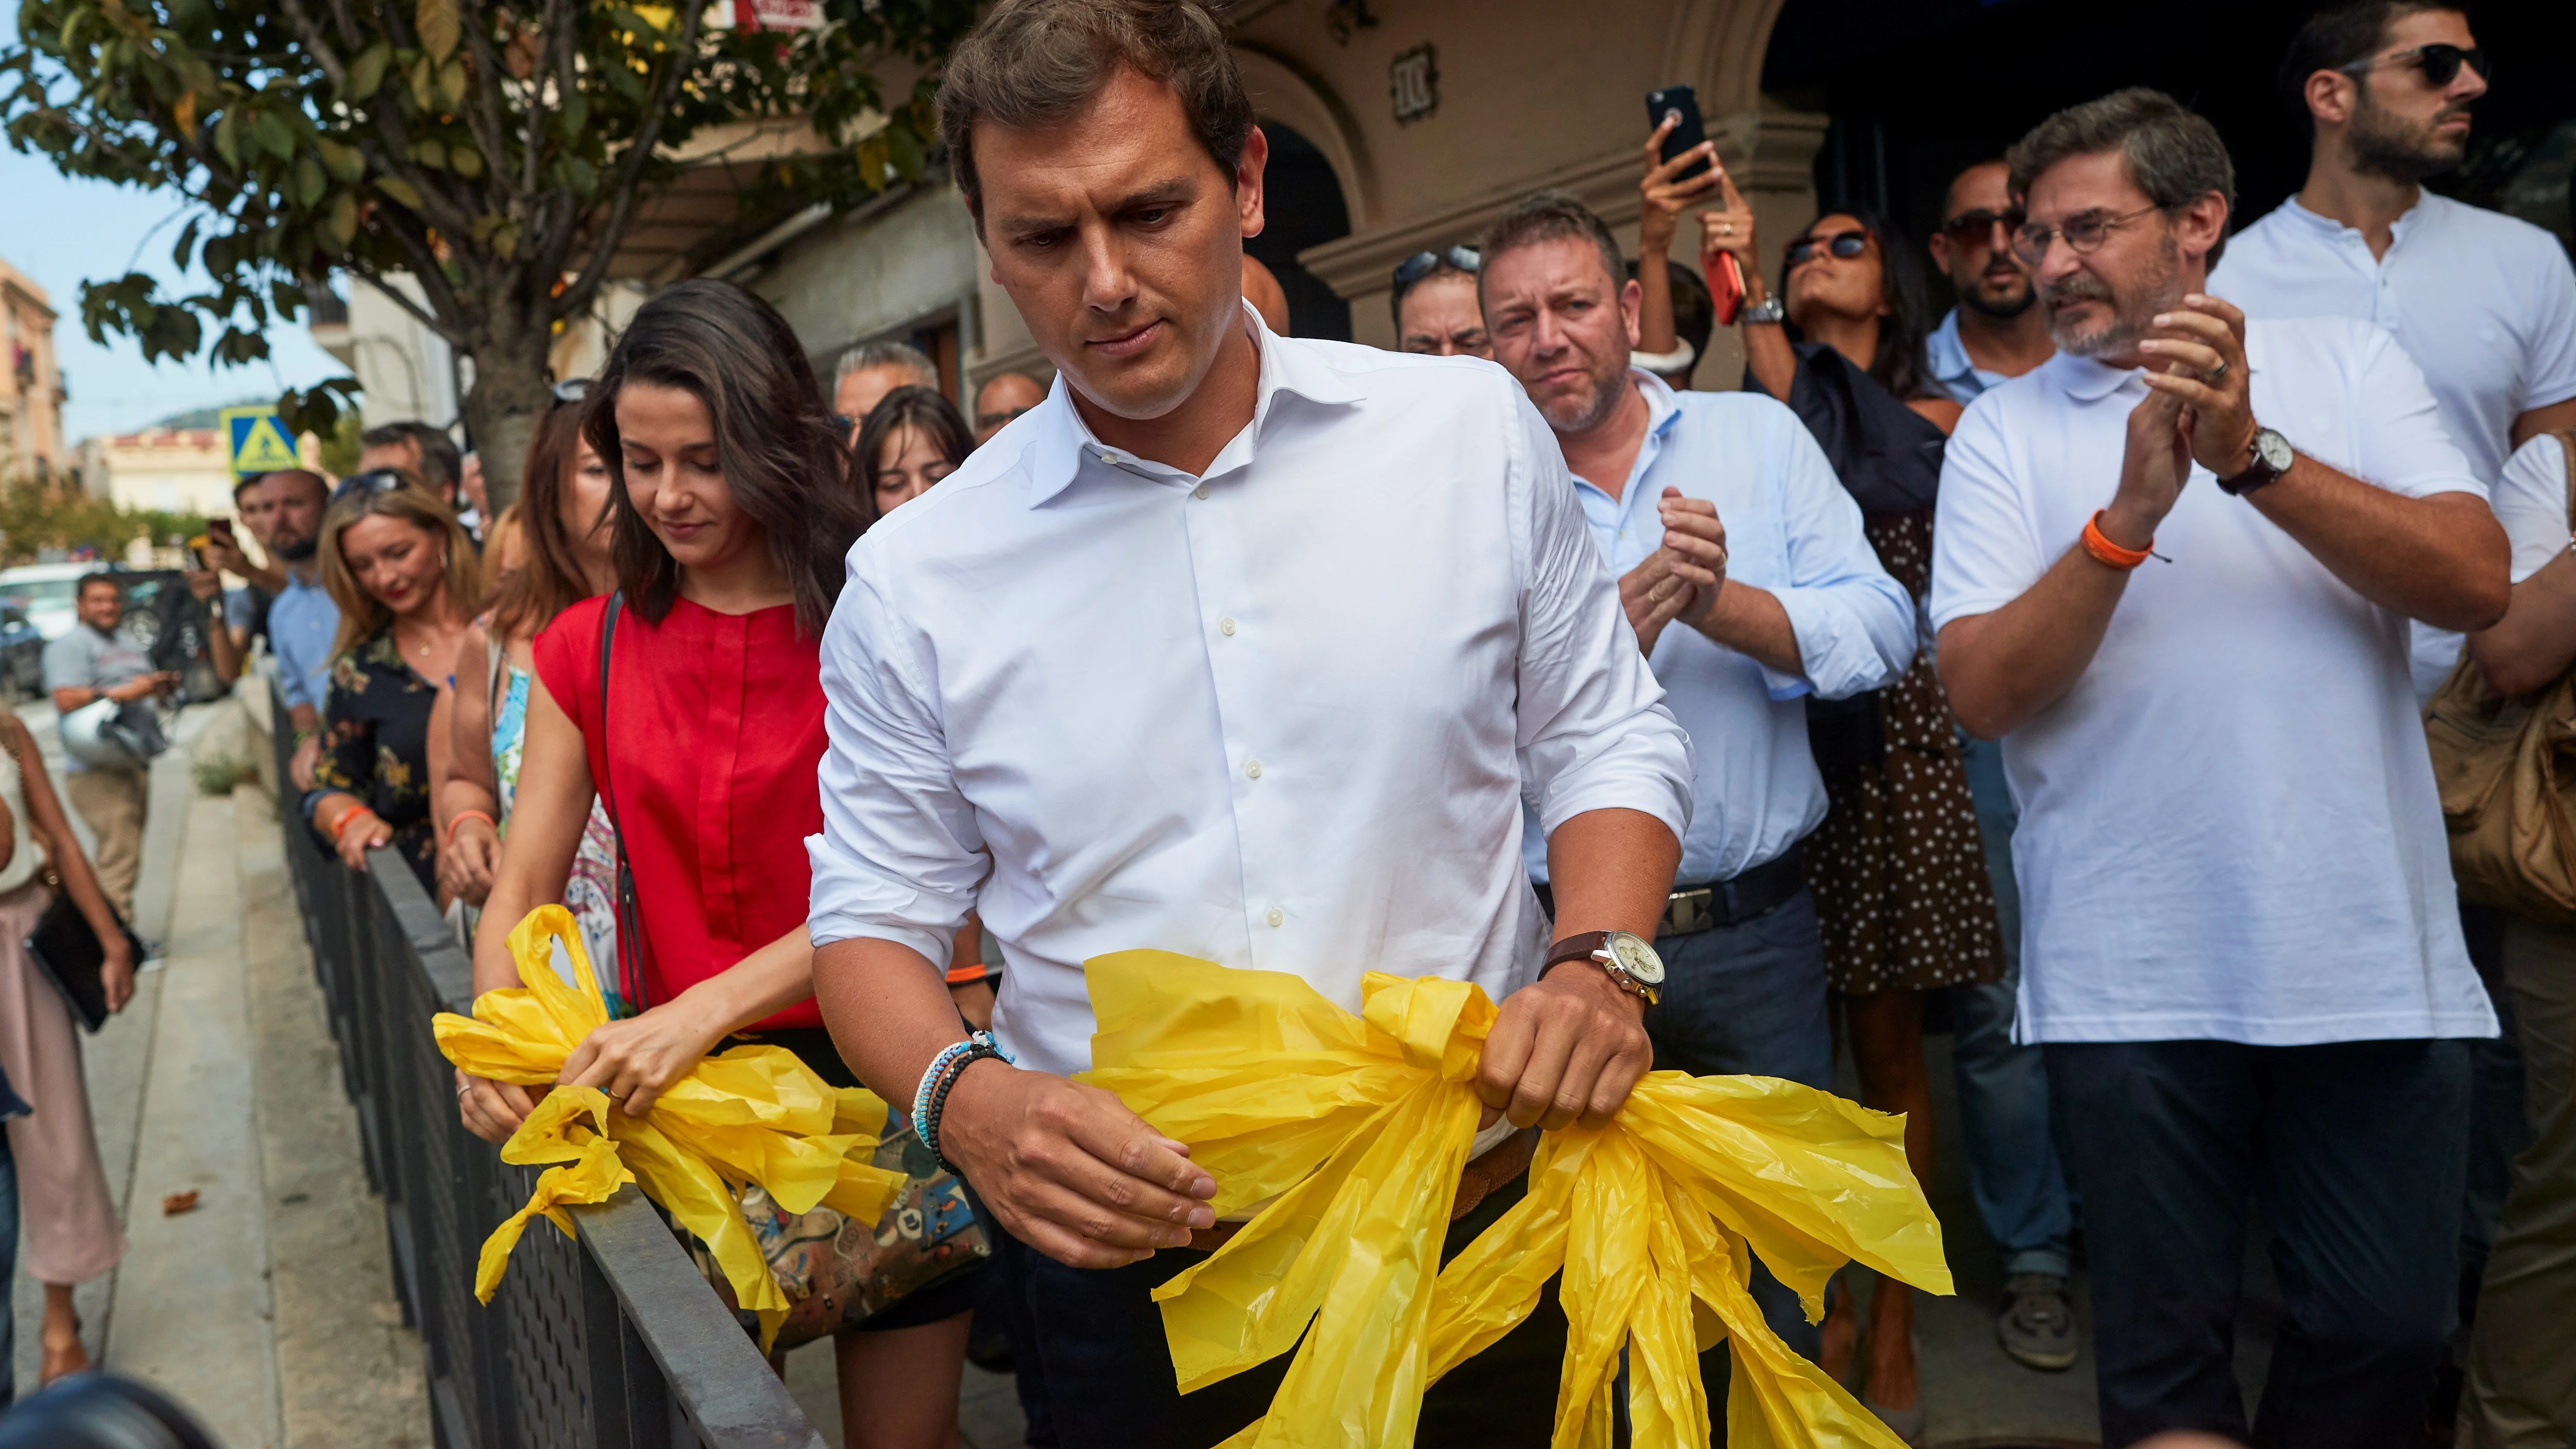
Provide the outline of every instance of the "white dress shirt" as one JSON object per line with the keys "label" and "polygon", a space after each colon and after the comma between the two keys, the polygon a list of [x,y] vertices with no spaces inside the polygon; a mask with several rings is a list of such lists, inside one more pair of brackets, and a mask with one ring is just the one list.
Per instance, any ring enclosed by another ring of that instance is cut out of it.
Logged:
{"label": "white dress shirt", "polygon": [[[2417,205],[2395,221],[2386,255],[2374,259],[2362,231],[2305,209],[2295,196],[2231,239],[2208,287],[2253,317],[2340,316],[2370,321],[2390,332],[2422,371],[2451,435],[2480,483],[2494,486],[2510,451],[2511,426],[2520,414],[2576,396],[2576,272],[2555,236],[2518,219],[2425,192]],[[2411,648],[2418,698],[2429,698],[2458,660],[2463,636],[2417,623]]]}
{"label": "white dress shirt", "polygon": [[877,524],[859,542],[821,653],[831,746],[820,771],[825,831],[811,840],[813,940],[892,939],[940,964],[971,905],[999,941],[1006,967],[995,1030],[1034,1069],[1067,1074],[1088,1066],[1093,1021],[1079,968],[1092,955],[1148,947],[1300,976],[1355,1012],[1365,971],[1470,979],[1499,999],[1534,976],[1548,933],[1521,864],[1523,781],[1548,832],[1579,812],[1616,807],[1648,812],[1682,836],[1690,809],[1690,743],[1667,711],[1587,534],[1555,439],[1509,375],[1491,364],[1276,337],[1246,312],[1261,361],[1255,417],[1197,477],[1102,446],[1071,406],[1064,382],[926,495]]}
{"label": "white dress shirt", "polygon": [[[2247,500],[2226,495],[2196,466],[2147,562],[2133,572],[2093,659],[2065,696],[2004,737],[2003,756],[2020,815],[2012,850],[2023,907],[2017,1041],[2214,1039],[2262,1045],[2494,1035],[2496,1022],[2463,948],[2444,826],[2405,659],[2404,619],[2356,594]],[[1990,612],[2020,597],[2066,552],[2117,489],[2130,413],[2148,391],[2138,374],[2063,354],[1972,403],[1948,445],[1934,533],[1933,625]],[[2336,317],[2247,324],[2253,409],[2309,455],[2402,496],[2486,492],[2448,437],[2420,373],[2385,331]]]}
{"label": "white dress shirt", "polygon": [[[1693,812],[1676,881],[1692,885],[1726,879],[1780,856],[1821,822],[1829,803],[1806,733],[1805,695],[1839,699],[1893,683],[1910,664],[1917,644],[1913,601],[1881,565],[1863,531],[1860,511],[1795,412],[1767,396],[1751,393],[1675,392],[1651,373],[1632,372],[1650,411],[1648,431],[1619,499],[1579,476],[1571,480],[1596,543],[1614,578],[1632,570],[1663,543],[1657,507],[1665,487],[1714,503],[1727,536],[1729,579],[1773,593],[1791,620],[1802,672],[1784,675],[1678,621],[1664,628],[1650,660],[1669,709],[1691,735],[1697,768]],[[1525,841],[1532,876],[1546,879],[1543,840]]]}
{"label": "white dress shirt", "polygon": [[2569,549],[2572,538],[2565,448],[2553,433],[2540,433],[2529,440],[2509,458],[2491,496],[2493,509],[2511,545],[2511,579],[2518,585]]}

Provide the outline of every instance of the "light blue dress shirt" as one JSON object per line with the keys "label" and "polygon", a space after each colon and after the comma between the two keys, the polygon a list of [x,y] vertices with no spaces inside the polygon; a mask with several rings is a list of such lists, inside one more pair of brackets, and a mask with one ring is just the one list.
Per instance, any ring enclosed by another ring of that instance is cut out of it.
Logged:
{"label": "light blue dress shirt", "polygon": [[[1839,699],[1894,683],[1910,665],[1917,646],[1915,604],[1881,565],[1863,530],[1861,513],[1798,416],[1774,399],[1751,393],[1677,392],[1643,371],[1632,373],[1651,411],[1648,433],[1619,498],[1577,476],[1572,483],[1610,574],[1624,576],[1663,543],[1657,503],[1666,487],[1714,503],[1726,530],[1730,579],[1771,592],[1789,616],[1804,669],[1797,675],[1779,673],[1679,622],[1665,627],[1649,660],[1671,711],[1691,737],[1697,767],[1691,816],[1676,880],[1687,885],[1726,879],[1774,859],[1811,831],[1827,812],[1827,795],[1807,741],[1804,696]],[[1543,837],[1533,828],[1523,833],[1533,878],[1547,878]]]}
{"label": "light blue dress shirt", "polygon": [[325,705],[333,642],[339,625],[339,611],[319,582],[307,582],[289,569],[287,585],[271,604],[268,627],[271,646],[279,665],[279,686],[288,706],[309,705],[318,712]]}
{"label": "light blue dress shirt", "polygon": [[1926,339],[1925,349],[1928,365],[1936,381],[1960,404],[1965,405],[1987,390],[2009,380],[2006,374],[1975,366],[1959,334],[1959,312],[1955,305]]}

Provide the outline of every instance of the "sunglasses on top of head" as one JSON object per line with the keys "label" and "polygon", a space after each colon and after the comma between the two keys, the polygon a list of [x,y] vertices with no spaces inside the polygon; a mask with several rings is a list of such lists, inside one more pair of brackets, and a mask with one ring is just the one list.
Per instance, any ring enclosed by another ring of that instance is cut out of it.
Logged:
{"label": "sunglasses on top of head", "polygon": [[2384,55],[2356,61],[2339,68],[2345,73],[2356,77],[2379,68],[2410,65],[2420,68],[2430,84],[2436,87],[2446,87],[2455,79],[2464,64],[2477,73],[2480,78],[2491,83],[2494,75],[2487,52],[2481,47],[2463,47],[2447,43],[2431,43]]}
{"label": "sunglasses on top of head", "polygon": [[406,478],[397,470],[379,468],[352,475],[343,480],[330,498],[333,505],[354,497],[371,497],[395,491],[405,486]]}
{"label": "sunglasses on top of head", "polygon": [[1796,238],[1788,244],[1785,253],[1787,266],[1794,268],[1813,258],[1820,248],[1829,250],[1832,256],[1842,259],[1856,258],[1866,250],[1870,234],[1864,229],[1851,229],[1827,235],[1807,235]]}
{"label": "sunglasses on top of head", "polygon": [[577,405],[584,401],[591,386],[591,378],[572,378],[555,382],[551,387],[551,406]]}
{"label": "sunglasses on top of head", "polygon": [[1470,275],[1478,274],[1481,266],[1481,255],[1474,247],[1454,245],[1444,249],[1420,251],[1400,262],[1394,270],[1393,279],[1396,286],[1409,286],[1425,277],[1444,263]]}

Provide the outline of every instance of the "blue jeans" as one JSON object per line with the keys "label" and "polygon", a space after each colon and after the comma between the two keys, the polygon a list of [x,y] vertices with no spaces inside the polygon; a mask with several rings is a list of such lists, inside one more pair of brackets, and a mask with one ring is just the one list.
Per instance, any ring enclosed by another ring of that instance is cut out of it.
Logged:
{"label": "blue jeans", "polygon": [[[1830,1090],[1833,1046],[1827,1017],[1824,957],[1812,897],[1804,888],[1777,909],[1744,923],[1655,941],[1666,974],[1660,1002],[1645,1015],[1657,1070],[1677,1070],[1700,1076],[1746,1074],[1776,1077]],[[1751,1291],[1771,1328],[1791,1349],[1812,1360],[1820,1353],[1820,1330],[1808,1322],[1796,1296],[1756,1261]],[[1712,1406],[1723,1404],[1730,1358],[1723,1344],[1702,1358]]]}
{"label": "blue jeans", "polygon": [[[2052,1043],[2045,1046],[2055,1109],[2082,1128],[2065,1145],[2084,1189],[2103,1445],[2117,1449],[2170,1428],[2214,1433],[2265,1449],[2412,1449],[2454,1313],[2470,1087],[2468,1043],[2456,1040],[2386,1040],[2285,1047],[2185,1040],[2131,1043]],[[2260,1208],[2285,1311],[2250,1437],[2234,1356],[2248,1208]]]}
{"label": "blue jeans", "polygon": [[2006,786],[1999,743],[1962,736],[1963,754],[1995,898],[2008,968],[2000,982],[1952,988],[1953,1061],[1973,1193],[1983,1224],[2003,1255],[2003,1272],[2069,1275],[2072,1215],[2067,1182],[2052,1131],[2047,1070],[2041,1049],[2011,1042],[2019,975],[2019,902],[2010,845],[2018,816]]}

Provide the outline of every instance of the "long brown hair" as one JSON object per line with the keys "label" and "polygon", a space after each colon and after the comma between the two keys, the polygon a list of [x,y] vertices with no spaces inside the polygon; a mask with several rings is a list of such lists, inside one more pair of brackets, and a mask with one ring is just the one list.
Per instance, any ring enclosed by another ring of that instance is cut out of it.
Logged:
{"label": "long brown hair", "polygon": [[322,522],[318,547],[323,582],[340,615],[332,652],[336,658],[388,630],[394,621],[390,610],[360,585],[340,551],[340,538],[347,528],[366,516],[389,516],[439,536],[446,550],[445,585],[447,607],[460,619],[470,619],[481,607],[480,559],[454,512],[421,484],[417,476],[404,471],[402,486],[378,490],[363,487],[331,502]]}
{"label": "long brown hair", "polygon": [[973,432],[956,406],[934,388],[907,386],[891,390],[866,416],[850,455],[852,486],[874,510],[884,442],[898,430],[908,429],[928,439],[952,467],[963,462],[975,447]]}
{"label": "long brown hair", "polygon": [[611,474],[615,572],[629,608],[651,623],[664,619],[678,595],[678,564],[636,510],[626,484],[614,400],[628,381],[677,389],[696,395],[712,419],[721,471],[736,508],[764,529],[768,549],[790,585],[800,635],[819,639],[844,581],[843,557],[874,516],[873,499],[856,497],[846,483],[843,444],[795,334],[767,302],[736,284],[697,278],[666,289],[640,308],[621,335],[585,405],[584,434]]}
{"label": "long brown hair", "polygon": [[532,440],[524,468],[521,500],[516,506],[525,553],[521,566],[500,585],[493,604],[492,637],[506,641],[532,634],[565,609],[594,593],[582,565],[577,543],[562,521],[561,506],[577,463],[584,424],[584,406],[576,403],[557,403],[542,417]]}

